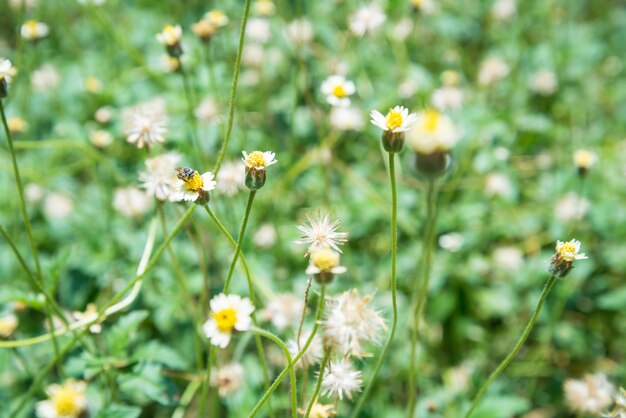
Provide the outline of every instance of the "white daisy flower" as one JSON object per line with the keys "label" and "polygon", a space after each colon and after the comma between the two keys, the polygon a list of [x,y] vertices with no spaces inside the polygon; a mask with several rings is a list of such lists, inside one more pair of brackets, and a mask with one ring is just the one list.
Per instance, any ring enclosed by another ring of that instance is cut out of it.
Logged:
{"label": "white daisy flower", "polygon": [[330,75],[321,85],[321,90],[324,95],[326,95],[327,102],[333,106],[348,107],[351,103],[349,98],[356,90],[353,82],[345,79],[345,77],[338,75]]}
{"label": "white daisy flower", "polygon": [[265,18],[250,18],[247,24],[245,36],[252,41],[263,44],[269,41],[271,34],[269,20]]}
{"label": "white daisy flower", "polygon": [[213,173],[209,172],[200,175],[199,172],[193,169],[185,167],[177,170],[178,174],[177,175],[178,180],[176,184],[176,191],[174,200],[178,201],[182,200],[186,201],[195,202],[202,195],[214,189],[215,189],[216,184]]}
{"label": "white daisy flower", "polygon": [[14,77],[17,73],[16,68],[12,64],[10,60],[2,58],[0,58],[0,81],[10,82],[12,77]]}
{"label": "white daisy flower", "polygon": [[207,122],[216,120],[219,114],[218,108],[215,100],[211,97],[205,97],[199,104],[196,108],[194,112],[195,117],[199,120],[203,122]]}
{"label": "white daisy flower", "polygon": [[417,113],[414,124],[407,135],[407,142],[414,150],[422,154],[429,154],[448,151],[457,143],[459,137],[456,129],[452,121],[449,117],[434,110],[430,109]]}
{"label": "white daisy flower", "polygon": [[570,262],[589,258],[584,253],[580,253],[581,242],[575,239],[573,239],[567,242],[557,241],[556,248],[556,253],[558,257],[565,261]]}
{"label": "white daisy flower", "polygon": [[244,167],[240,161],[231,161],[223,163],[217,175],[217,190],[222,193],[228,196],[232,196],[241,190],[245,187],[245,176]]}
{"label": "white daisy flower", "polygon": [[182,38],[182,29],[180,25],[173,26],[169,24],[164,27],[162,31],[156,35],[157,41],[163,45],[171,47],[179,44]]}
{"label": "white daisy flower", "polygon": [[511,19],[516,15],[517,9],[515,0],[496,0],[493,4],[491,8],[491,13],[494,18],[498,21],[503,22],[507,21]]}
{"label": "white daisy flower", "polygon": [[360,391],[362,384],[362,373],[354,368],[348,358],[331,362],[324,372],[322,383],[322,394],[326,396],[338,396],[341,401],[345,397],[351,399],[353,392]]}
{"label": "white daisy flower", "polygon": [[86,392],[87,386],[85,382],[68,379],[62,385],[54,384],[49,386],[45,391],[48,396],[48,400],[38,402],[36,408],[36,415],[40,418],[77,418],[87,409],[88,403]]}
{"label": "white daisy flower", "polygon": [[[319,334],[315,334],[311,342],[306,351],[294,366],[299,368],[303,367],[306,368],[314,364],[319,363],[323,356],[323,348],[322,341]],[[311,334],[311,330],[303,330],[300,336],[299,343],[296,340],[297,336],[287,342],[287,347],[292,357],[294,357],[302,350]]]}
{"label": "white daisy flower", "polygon": [[461,89],[455,86],[444,86],[434,91],[431,98],[431,102],[435,108],[439,109],[443,111],[450,110],[458,110],[462,107],[464,99],[463,93]]}
{"label": "white daisy flower", "polygon": [[297,227],[304,235],[294,243],[298,244],[310,244],[306,254],[314,250],[319,250],[328,247],[332,248],[341,254],[339,246],[344,244],[347,240],[349,234],[345,232],[336,232],[340,223],[339,219],[332,221],[330,219],[330,215],[318,213],[317,218],[312,218],[310,214],[307,214],[308,225],[298,225]]}
{"label": "white daisy flower", "polygon": [[544,69],[538,71],[533,74],[530,81],[529,86],[532,91],[536,93],[544,96],[548,96],[554,93],[558,86],[558,80],[556,74],[550,70]]}
{"label": "white daisy flower", "polygon": [[363,129],[365,122],[362,111],[353,107],[333,107],[330,113],[330,124],[335,128],[342,131],[346,131],[350,130],[359,131]]}
{"label": "white daisy flower", "polygon": [[218,392],[221,397],[225,397],[239,390],[245,382],[244,377],[244,369],[242,365],[238,363],[233,363],[222,366],[216,369],[212,369],[210,379],[210,384],[218,388]]}
{"label": "white daisy flower", "polygon": [[176,174],[176,170],[181,160],[181,156],[174,152],[169,152],[150,159],[147,159],[145,163],[147,170],[139,174],[139,178],[141,182],[141,187],[145,189],[148,195],[153,196],[160,201],[170,200],[174,201],[176,185],[178,181]]}
{"label": "white daisy flower", "polygon": [[301,45],[306,44],[312,41],[314,35],[313,30],[313,26],[309,20],[303,19],[298,19],[291,22],[286,26],[285,30],[285,34],[288,40],[296,47]]}
{"label": "white daisy flower", "polygon": [[[31,84],[34,90],[44,92],[51,90],[58,86],[61,80],[61,78],[58,72],[55,67],[49,64],[46,64],[34,71],[33,71],[30,77]],[[2,77],[2,71],[0,68],[0,78]],[[0,67],[3,65],[0,62]]]}
{"label": "white daisy flower", "polygon": [[237,295],[232,294],[228,295],[222,293],[212,298],[210,302],[211,311],[209,320],[207,320],[203,326],[203,332],[210,340],[211,344],[224,348],[229,344],[233,330],[242,331],[248,330],[252,324],[251,315],[254,310],[253,306],[248,298],[243,298]]}
{"label": "white daisy flower", "polygon": [[604,409],[611,405],[613,395],[615,390],[612,384],[609,382],[604,374],[597,374],[593,375],[587,375],[581,380],[568,379],[565,383],[563,388],[566,400],[572,410],[582,412],[597,414],[602,413]]}
{"label": "white daisy flower", "polygon": [[376,110],[372,110],[370,115],[371,117],[371,123],[384,130],[384,131],[397,132],[404,132],[410,129],[411,125],[416,121],[416,114],[409,114],[409,110],[402,106],[396,106],[389,110],[387,114],[383,116],[381,113]]}
{"label": "white daisy flower", "polygon": [[145,145],[150,146],[157,143],[161,143],[165,140],[164,136],[167,132],[167,124],[168,120],[165,107],[165,102],[161,99],[155,99],[150,101],[139,104],[131,108],[125,109],[122,114],[122,118],[123,130],[129,143],[134,144],[139,148],[143,148]]}
{"label": "white daisy flower", "polygon": [[269,166],[277,163],[274,152],[268,151],[263,152],[259,151],[254,151],[249,154],[245,151],[242,151],[243,156],[242,160],[247,170],[258,171],[263,171]]}
{"label": "white daisy flower", "polygon": [[337,274],[342,274],[346,272],[347,268],[339,265],[340,259],[340,254],[329,247],[322,248],[310,251],[310,263],[305,272],[307,275],[328,274],[332,275]]}
{"label": "white daisy flower", "polygon": [[342,354],[348,356],[364,357],[371,355],[363,350],[364,343],[368,342],[375,343],[379,341],[381,331],[386,330],[386,325],[379,312],[369,306],[374,296],[368,295],[361,297],[357,289],[353,289],[329,300],[325,319],[323,323],[325,335]]}
{"label": "white daisy flower", "polygon": [[20,32],[22,37],[25,39],[33,41],[41,39],[49,34],[49,28],[47,24],[33,20],[29,20],[21,26]]}
{"label": "white daisy flower", "polygon": [[288,328],[296,324],[299,320],[304,307],[304,301],[299,297],[291,293],[285,293],[277,295],[271,299],[266,308],[262,311],[261,315],[265,320],[269,320],[279,331],[283,331]]}
{"label": "white daisy flower", "polygon": [[349,17],[349,28],[356,36],[363,36],[367,33],[374,34],[379,30],[386,20],[386,16],[380,6],[376,4],[370,4],[360,8],[353,14]]}
{"label": "white daisy flower", "polygon": [[499,58],[489,58],[483,61],[481,64],[479,72],[478,81],[479,85],[484,86],[488,86],[492,85],[505,78],[509,74],[510,70],[509,66],[505,62]]}
{"label": "white daisy flower", "polygon": [[130,218],[138,217],[146,214],[152,202],[147,193],[135,187],[127,187],[125,188],[119,188],[115,190],[113,204],[113,208],[118,212],[124,216]]}

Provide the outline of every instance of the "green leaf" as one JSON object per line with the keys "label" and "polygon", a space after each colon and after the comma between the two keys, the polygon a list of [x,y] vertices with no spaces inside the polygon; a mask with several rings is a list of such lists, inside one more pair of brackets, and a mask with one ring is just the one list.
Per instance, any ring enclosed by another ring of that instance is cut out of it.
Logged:
{"label": "green leaf", "polygon": [[132,406],[119,405],[113,404],[100,411],[96,418],[136,418],[140,416],[141,412],[141,408]]}
{"label": "green leaf", "polygon": [[124,353],[126,350],[134,334],[139,326],[149,315],[148,311],[142,310],[144,311],[134,311],[120,318],[116,324],[110,329],[106,336],[110,352],[114,354]]}
{"label": "green leaf", "polygon": [[132,361],[142,361],[159,363],[170,368],[183,370],[188,368],[188,362],[178,352],[158,341],[150,341],[139,348],[135,351],[132,357]]}
{"label": "green leaf", "polygon": [[150,400],[155,401],[163,405],[169,405],[172,403],[171,398],[168,394],[167,382],[161,372],[161,366],[153,363],[141,363],[133,368],[133,374],[123,374],[118,377],[118,383],[121,391],[136,403],[141,404],[148,404]]}

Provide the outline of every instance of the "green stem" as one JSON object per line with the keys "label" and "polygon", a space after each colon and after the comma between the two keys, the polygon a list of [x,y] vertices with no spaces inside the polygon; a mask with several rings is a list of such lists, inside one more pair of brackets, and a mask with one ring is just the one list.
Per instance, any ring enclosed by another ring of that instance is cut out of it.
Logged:
{"label": "green stem", "polygon": [[250,329],[250,331],[267,338],[275,342],[283,351],[287,360],[290,378],[291,396],[291,404],[292,418],[297,418],[297,394],[296,379],[293,360],[289,351],[285,343],[278,337],[272,333],[265,330],[259,328],[255,326]]}
{"label": "green stem", "polygon": [[179,404],[172,416],[172,418],[184,418],[186,408],[190,403],[194,395],[199,388],[202,383],[201,379],[193,379],[189,384],[183,393],[180,399]]}
{"label": "green stem", "polygon": [[[267,389],[269,386],[269,374],[262,344],[259,335],[255,334],[255,340],[259,357],[263,372],[264,384]],[[223,235],[228,239],[233,247],[237,248],[237,244],[217,217],[209,207],[207,204],[204,208]],[[241,254],[242,263],[245,271],[251,303],[256,307],[256,299],[254,293],[252,278],[247,263],[243,254]],[[256,315],[256,311],[253,311],[252,315],[251,315],[254,326],[258,326]],[[273,417],[273,409],[271,403],[269,403],[268,407],[271,417]]]}
{"label": "green stem", "polygon": [[305,413],[304,418],[309,418],[312,409],[315,403],[320,391],[324,375],[325,368],[329,360],[329,352],[327,351],[324,356],[322,360],[319,372],[317,383],[313,394]]}
{"label": "green stem", "polygon": [[419,330],[424,308],[426,303],[430,279],[430,275],[432,256],[432,252],[436,228],[437,208],[435,202],[435,187],[434,180],[429,180],[427,184],[427,199],[426,228],[424,236],[422,256],[420,261],[421,273],[420,280],[415,282],[417,284],[421,283],[419,291],[414,291],[414,295],[417,299],[413,309],[413,322],[411,332],[411,348],[409,366],[409,372],[407,414],[408,417],[413,417],[415,412],[416,402],[416,366],[417,344],[419,337]]}
{"label": "green stem", "polygon": [[199,409],[199,417],[205,417],[206,406],[206,402],[208,398],[208,390],[210,385],[211,371],[215,356],[215,347],[211,344],[209,348],[207,362],[207,368],[206,373],[203,380],[200,398]]}
{"label": "green stem", "polygon": [[246,26],[251,3],[251,0],[246,0],[242,19],[239,42],[235,65],[234,68],[229,103],[229,116],[223,142],[220,151],[215,167],[213,171],[216,175],[218,172],[226,152],[228,143],[231,135],[234,117],[237,87],[244,43]]}
{"label": "green stem", "polygon": [[353,418],[358,417],[360,411],[363,407],[367,397],[372,388],[377,375],[389,351],[394,339],[397,323],[398,316],[396,286],[397,240],[397,191],[395,173],[395,153],[389,153],[389,168],[390,184],[392,200],[391,233],[392,242],[391,253],[391,288],[392,296],[393,316],[392,325],[389,337],[381,354],[378,359],[371,377],[352,414]]}
{"label": "green stem", "polygon": [[244,237],[246,228],[248,222],[249,216],[256,193],[257,192],[251,189],[249,196],[241,227],[238,238],[234,256],[231,262],[225,283],[223,293],[228,293],[230,283],[235,266],[240,253],[243,242]]}
{"label": "green stem", "polygon": [[487,380],[482,386],[478,392],[473,402],[471,407],[465,416],[465,418],[469,418],[476,409],[488,387],[497,376],[510,364],[529,336],[535,324],[547,297],[557,279],[557,276],[552,275],[544,287],[538,303],[534,312],[524,330],[524,331],[511,352],[509,354],[491,374]]}
{"label": "green stem", "polygon": [[300,359],[308,349],[318,329],[324,307],[325,295],[325,286],[322,286],[315,321],[310,335],[303,347],[293,359],[281,372],[275,380],[255,406],[248,416],[248,418],[253,418],[259,411],[287,374]]}
{"label": "green stem", "polygon": [[[31,225],[27,212],[23,186],[13,144],[12,136],[8,127],[3,101],[0,99],[0,113],[11,157],[12,165],[19,197],[20,210],[24,223],[27,235],[31,248],[33,258],[36,270],[37,277],[41,288],[44,288],[44,282],[38,252]],[[46,319],[50,332],[54,332],[54,326],[51,313],[46,298],[46,305],[44,308]],[[59,354],[59,347],[57,339],[53,333],[52,343],[58,363],[58,370],[62,373],[62,366]]]}

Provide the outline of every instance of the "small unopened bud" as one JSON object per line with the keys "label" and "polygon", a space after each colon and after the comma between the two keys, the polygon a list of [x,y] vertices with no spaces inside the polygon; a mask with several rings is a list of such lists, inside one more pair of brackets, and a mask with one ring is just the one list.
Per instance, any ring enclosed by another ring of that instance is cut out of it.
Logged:
{"label": "small unopened bud", "polygon": [[564,277],[572,270],[574,261],[579,260],[588,259],[584,253],[579,253],[581,243],[574,239],[567,242],[557,241],[555,254],[549,261],[549,265],[548,269],[550,273],[560,278]]}
{"label": "small unopened bud", "polygon": [[255,191],[263,187],[265,183],[266,179],[266,169],[257,169],[253,167],[251,168],[246,167],[246,171],[245,184],[250,190]]}
{"label": "small unopened bud", "polygon": [[382,135],[382,141],[383,147],[387,152],[392,153],[399,153],[403,149],[405,136],[405,132],[394,132],[389,130],[385,130]]}
{"label": "small unopened bud", "polygon": [[575,166],[577,167],[578,173],[580,176],[584,176],[592,165],[595,163],[596,158],[595,154],[587,150],[582,149],[575,152],[573,157]]}
{"label": "small unopened bud", "polygon": [[4,77],[0,77],[0,99],[7,97],[8,93],[8,85],[5,78]]}
{"label": "small unopened bud", "polygon": [[427,177],[433,179],[443,175],[448,170],[451,165],[451,154],[446,151],[437,151],[429,154],[425,154],[418,152],[416,152],[415,166],[417,171]]}

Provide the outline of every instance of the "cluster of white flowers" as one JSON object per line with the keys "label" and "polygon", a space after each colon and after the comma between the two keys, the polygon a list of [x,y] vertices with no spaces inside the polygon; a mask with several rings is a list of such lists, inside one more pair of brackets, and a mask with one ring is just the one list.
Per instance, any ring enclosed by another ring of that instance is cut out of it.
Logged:
{"label": "cluster of white flowers", "polygon": [[610,406],[613,401],[613,397],[615,390],[614,386],[610,383],[605,375],[601,374],[587,375],[582,379],[578,380],[570,379],[566,381],[563,388],[567,402],[572,410],[587,413],[594,413],[598,414],[603,412],[603,410]]}
{"label": "cluster of white flowers", "polygon": [[139,178],[141,182],[141,186],[145,189],[150,196],[154,196],[158,200],[163,201],[167,200],[174,201],[174,195],[176,188],[177,180],[176,173],[176,169],[179,165],[182,158],[178,153],[170,152],[145,160],[146,171],[140,173]]}
{"label": "cluster of white flowers", "polygon": [[385,22],[387,17],[380,6],[376,4],[370,4],[361,7],[353,14],[349,17],[349,28],[354,34],[360,37],[364,36],[366,33],[372,35],[377,33]]}

